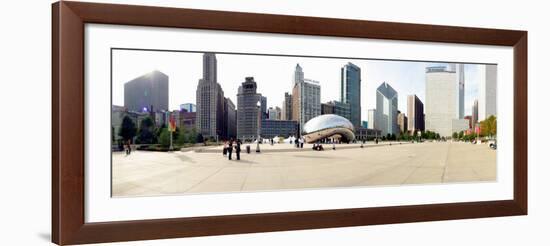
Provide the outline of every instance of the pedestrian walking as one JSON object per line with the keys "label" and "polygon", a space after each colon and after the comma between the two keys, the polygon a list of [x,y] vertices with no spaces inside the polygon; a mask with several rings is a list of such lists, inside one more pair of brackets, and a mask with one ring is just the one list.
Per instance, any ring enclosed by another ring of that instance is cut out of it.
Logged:
{"label": "pedestrian walking", "polygon": [[228,141],[224,141],[223,148],[223,156],[225,157],[227,154],[228,145]]}
{"label": "pedestrian walking", "polygon": [[296,146],[296,148],[299,148],[299,143],[298,138],[295,138],[294,142]]}
{"label": "pedestrian walking", "polygon": [[303,136],[302,139],[301,137],[299,141],[300,145],[300,148],[303,148],[304,142]]}
{"label": "pedestrian walking", "polygon": [[228,149],[227,147],[228,155],[228,159],[231,160],[232,160],[232,155],[233,143],[233,139],[231,139],[228,144]]}
{"label": "pedestrian walking", "polygon": [[130,155],[131,153],[131,140],[127,140],[126,145],[126,155]]}
{"label": "pedestrian walking", "polygon": [[238,139],[237,138],[235,149],[236,154],[237,158],[237,160],[240,160],[241,145],[241,141]]}

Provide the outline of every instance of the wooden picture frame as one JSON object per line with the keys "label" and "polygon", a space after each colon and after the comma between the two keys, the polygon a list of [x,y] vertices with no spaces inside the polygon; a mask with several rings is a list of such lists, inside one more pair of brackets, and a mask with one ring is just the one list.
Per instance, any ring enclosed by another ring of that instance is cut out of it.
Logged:
{"label": "wooden picture frame", "polygon": [[[52,241],[60,245],[169,238],[323,228],[444,220],[521,215],[527,215],[527,31],[521,31],[444,26],[308,17],[155,7],[69,2],[62,1],[53,4],[52,11]],[[514,195],[512,200],[364,208],[219,216],[93,223],[86,223],[84,216],[84,169],[85,108],[84,95],[84,23],[92,23],[217,30],[344,37],[397,40],[492,45],[513,47],[514,57],[514,161]]]}

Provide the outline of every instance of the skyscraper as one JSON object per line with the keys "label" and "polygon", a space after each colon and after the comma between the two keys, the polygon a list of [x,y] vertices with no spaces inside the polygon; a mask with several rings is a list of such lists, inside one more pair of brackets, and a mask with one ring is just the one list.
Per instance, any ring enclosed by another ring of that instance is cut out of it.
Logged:
{"label": "skyscraper", "polygon": [[384,82],[377,88],[376,104],[375,127],[380,130],[382,135],[392,134],[399,135],[399,129],[397,124],[398,100],[398,94],[388,83]]}
{"label": "skyscraper", "polygon": [[334,114],[334,104],[326,103],[322,103],[321,106],[321,114]]}
{"label": "skyscraper", "polygon": [[237,136],[237,111],[233,102],[228,98],[224,98],[224,128],[223,126],[224,131],[222,135],[225,139],[236,138]]}
{"label": "skyscraper", "polygon": [[237,106],[238,110],[237,119],[237,137],[243,140],[252,140],[257,138],[258,132],[258,127],[261,127],[262,116],[261,107],[262,95],[257,92],[257,83],[255,82],[253,77],[246,77],[245,80],[239,88],[239,91],[237,95]]}
{"label": "skyscraper", "polygon": [[379,129],[377,128],[376,127],[376,123],[375,119],[376,117],[376,109],[369,109],[368,112],[368,129]]}
{"label": "skyscraper", "polygon": [[465,79],[464,64],[459,64],[458,67],[457,73],[459,89],[458,88],[459,93],[458,97],[459,109],[459,119],[463,119],[465,115],[464,110],[465,105],[464,104],[464,100]]}
{"label": "skyscraper", "polygon": [[398,115],[397,119],[398,125],[400,132],[401,133],[406,133],[408,130],[408,118],[405,114],[398,111],[399,112]]}
{"label": "skyscraper", "polygon": [[262,96],[260,100],[261,100],[261,110],[262,114],[261,112],[262,119],[266,119],[268,118],[267,105],[267,97],[263,96]]}
{"label": "skyscraper", "polygon": [[216,53],[204,53],[203,56],[203,80],[217,83],[217,60],[215,54]]}
{"label": "skyscraper", "polygon": [[479,104],[478,121],[482,121],[492,115],[496,116],[497,114],[496,98],[497,82],[497,65],[482,65],[478,66],[478,73],[480,77],[479,90]]}
{"label": "skyscraper", "polygon": [[276,106],[275,109],[275,110],[277,114],[277,118],[278,120],[282,120],[282,109],[280,107]]}
{"label": "skyscraper", "polygon": [[412,95],[408,95],[407,98],[407,105],[408,125],[408,129],[411,134],[412,134],[416,131],[421,131],[422,133],[425,129],[424,122],[424,106],[423,104],[418,97],[414,94]]}
{"label": "skyscraper", "polygon": [[285,92],[285,95],[282,107],[282,120],[291,120],[292,118],[292,95],[287,92]]}
{"label": "skyscraper", "polygon": [[298,63],[295,68],[294,76],[293,80],[293,84],[302,83],[304,80],[304,73],[302,68]]}
{"label": "skyscraper", "polygon": [[474,128],[476,124],[477,122],[478,124],[479,119],[478,104],[478,100],[476,99],[473,104],[472,109],[472,128]]}
{"label": "skyscraper", "polygon": [[267,111],[268,115],[268,119],[273,120],[280,120],[280,118],[278,118],[279,113],[278,112],[276,108],[270,107],[269,107]]}
{"label": "skyscraper", "polygon": [[143,112],[149,112],[156,111],[154,112],[167,111],[169,108],[168,102],[169,98],[169,79],[167,75],[159,71],[155,70],[134,79],[124,84],[124,106],[128,111]]}
{"label": "skyscraper", "polygon": [[205,137],[221,137],[222,132],[225,132],[223,119],[224,121],[224,93],[220,85],[217,81],[217,61],[214,53],[205,53],[203,56],[203,78],[199,80],[196,93],[197,117],[197,130]]}
{"label": "skyscraper", "polygon": [[338,101],[329,101],[331,102],[324,103],[323,102],[321,106],[322,110],[321,114],[335,114],[343,117],[349,120],[351,117],[351,108],[349,103],[345,103]]}
{"label": "skyscraper", "polygon": [[464,64],[450,64],[449,66],[449,70],[455,72],[457,81],[456,84],[458,87],[458,96],[457,100],[458,109],[457,114],[458,119],[463,119],[464,117],[464,97],[465,79]]}
{"label": "skyscraper", "polygon": [[321,114],[320,91],[321,90],[319,82],[312,80],[304,78],[304,74],[302,69],[298,63],[295,68],[293,89],[292,96],[292,120],[298,121],[300,131],[306,122],[315,117]]}
{"label": "skyscraper", "polygon": [[428,67],[426,70],[426,105],[425,126],[426,130],[432,131],[438,133],[443,137],[452,136],[453,130],[453,119],[457,119],[458,115],[457,99],[458,95],[458,86],[456,86],[456,72],[455,72],[444,67]]}
{"label": "skyscraper", "polygon": [[349,119],[355,127],[361,126],[361,69],[354,64],[350,63],[341,68],[341,93],[340,100],[342,103],[346,103],[350,105],[351,110]]}

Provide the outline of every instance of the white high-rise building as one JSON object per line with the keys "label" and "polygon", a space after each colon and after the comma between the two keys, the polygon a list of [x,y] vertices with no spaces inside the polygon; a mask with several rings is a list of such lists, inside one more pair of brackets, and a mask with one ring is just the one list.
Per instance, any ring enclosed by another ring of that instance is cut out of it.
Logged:
{"label": "white high-rise building", "polygon": [[377,129],[381,131],[382,136],[389,134],[399,135],[400,131],[397,123],[398,107],[398,94],[388,83],[384,82],[377,88],[376,104],[375,125]]}
{"label": "white high-rise building", "polygon": [[456,86],[458,86],[458,95],[457,100],[458,112],[457,110],[458,116],[457,114],[458,119],[463,119],[465,115],[464,111],[465,107],[464,103],[465,103],[464,97],[465,79],[464,64],[449,64],[449,69],[450,71],[454,71],[456,74]]}
{"label": "white high-rise building", "polygon": [[376,116],[376,109],[369,109],[368,112],[368,129],[377,129],[376,126],[375,120]]}
{"label": "white high-rise building", "polygon": [[478,95],[479,93],[478,110],[478,121],[482,121],[492,115],[496,116],[497,114],[496,100],[497,80],[497,65],[478,65],[479,84]]}
{"label": "white high-rise building", "polygon": [[300,131],[306,122],[315,117],[321,114],[321,101],[320,92],[321,90],[320,83],[317,81],[304,78],[304,74],[301,66],[297,63],[294,75],[294,80],[292,96],[292,120],[298,121],[299,125]]}
{"label": "white high-rise building", "polygon": [[432,131],[440,134],[440,136],[445,137],[452,136],[453,130],[453,119],[457,119],[458,115],[457,99],[458,95],[458,91],[456,72],[443,66],[439,67],[428,67],[426,70],[426,85],[425,124],[425,129],[428,131]]}

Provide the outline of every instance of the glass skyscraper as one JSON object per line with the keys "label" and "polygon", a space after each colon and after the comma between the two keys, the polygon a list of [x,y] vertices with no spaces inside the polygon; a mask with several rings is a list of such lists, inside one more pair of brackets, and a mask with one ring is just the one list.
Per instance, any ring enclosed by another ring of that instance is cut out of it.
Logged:
{"label": "glass skyscraper", "polygon": [[167,75],[159,71],[155,70],[132,80],[124,84],[124,105],[129,111],[142,112],[149,112],[156,111],[154,112],[168,111],[169,79]]}
{"label": "glass skyscraper", "polygon": [[408,130],[412,135],[415,131],[419,131],[423,132],[425,131],[424,116],[424,105],[420,99],[418,98],[416,94],[412,94],[414,95],[408,95],[407,98],[407,104],[408,126]]}
{"label": "glass skyscraper", "polygon": [[398,94],[388,83],[384,82],[377,88],[375,119],[375,127],[380,130],[382,135],[392,134],[399,135],[399,128],[397,123],[398,107]]}
{"label": "glass skyscraper", "polygon": [[349,119],[355,127],[361,126],[361,69],[354,64],[350,63],[341,68],[341,102],[344,103],[350,104],[350,108],[351,110]]}

